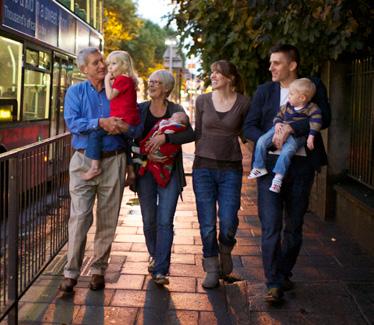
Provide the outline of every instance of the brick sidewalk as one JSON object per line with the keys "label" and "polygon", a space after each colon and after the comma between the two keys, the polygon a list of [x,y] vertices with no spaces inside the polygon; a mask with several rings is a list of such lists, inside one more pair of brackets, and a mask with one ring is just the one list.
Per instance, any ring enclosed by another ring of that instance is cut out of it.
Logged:
{"label": "brick sidewalk", "polygon": [[[284,304],[276,307],[263,303],[264,285],[260,245],[260,227],[257,215],[255,183],[244,178],[242,204],[239,214],[240,222],[237,237],[238,243],[233,252],[234,270],[243,280],[232,284],[225,284],[214,290],[204,290],[201,286],[203,274],[201,263],[201,243],[190,176],[187,176],[188,185],[183,194],[183,200],[178,203],[175,219],[175,233],[170,273],[170,285],[160,288],[153,284],[147,272],[148,256],[143,236],[140,209],[135,203],[133,192],[125,190],[117,232],[113,246],[109,270],[106,275],[107,284],[105,291],[95,292],[88,290],[89,273],[88,266],[91,258],[94,229],[90,230],[83,270],[74,294],[64,296],[57,290],[62,277],[62,269],[65,262],[64,249],[21,300],[20,314],[21,324],[158,324],[340,324],[369,324],[374,322],[374,259],[363,252],[333,224],[324,222],[309,213],[306,218],[304,245],[294,273],[296,288],[293,292],[286,294]],[[193,149],[191,145],[184,146],[186,171],[190,174]],[[246,149],[245,166],[247,176],[249,165],[249,153]]]}

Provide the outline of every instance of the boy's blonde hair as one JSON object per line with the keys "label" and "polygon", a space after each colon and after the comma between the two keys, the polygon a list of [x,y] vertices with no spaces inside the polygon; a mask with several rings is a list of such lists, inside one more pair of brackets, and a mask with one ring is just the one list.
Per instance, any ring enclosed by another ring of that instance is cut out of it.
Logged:
{"label": "boy's blonde hair", "polygon": [[310,79],[306,78],[295,79],[290,85],[289,88],[293,88],[294,90],[300,94],[305,96],[308,102],[312,99],[316,92],[316,87],[315,85]]}
{"label": "boy's blonde hair", "polygon": [[133,61],[129,53],[125,51],[119,50],[115,51],[112,51],[108,56],[106,60],[107,65],[110,61],[114,61],[120,63],[123,68],[122,72],[127,75],[133,79],[136,86],[138,85],[138,81],[136,71],[135,72]]}

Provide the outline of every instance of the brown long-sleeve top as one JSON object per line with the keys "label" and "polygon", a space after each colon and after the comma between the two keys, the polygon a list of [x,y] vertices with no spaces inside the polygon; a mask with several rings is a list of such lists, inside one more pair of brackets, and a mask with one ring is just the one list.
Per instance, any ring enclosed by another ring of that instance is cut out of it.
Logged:
{"label": "brown long-sleeve top", "polygon": [[196,140],[195,155],[196,157],[194,167],[198,167],[202,167],[200,163],[196,166],[196,159],[203,158],[210,160],[215,160],[225,162],[240,162],[241,166],[242,155],[239,142],[239,137],[242,131],[242,127],[249,108],[249,98],[241,94],[237,94],[237,98],[233,106],[228,112],[224,113],[217,112],[214,107],[212,99],[212,93],[207,93],[199,96],[196,101],[195,142]]}

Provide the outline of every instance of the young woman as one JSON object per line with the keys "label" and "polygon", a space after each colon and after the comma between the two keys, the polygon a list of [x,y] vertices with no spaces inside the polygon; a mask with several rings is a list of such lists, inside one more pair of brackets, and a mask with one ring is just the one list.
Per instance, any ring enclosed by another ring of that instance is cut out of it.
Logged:
{"label": "young woman", "polygon": [[[243,123],[249,107],[249,99],[241,94],[242,89],[240,76],[234,64],[224,60],[220,60],[211,65],[211,81],[213,92],[199,96],[196,101],[196,140],[195,159],[193,165],[193,186],[195,194],[200,230],[203,246],[203,266],[206,276],[202,284],[206,288],[213,288],[219,285],[219,278],[220,274],[224,276],[232,272],[233,266],[231,256],[231,252],[236,242],[235,236],[238,225],[237,213],[240,206],[242,179],[242,156],[239,141]],[[220,230],[218,238],[216,226],[217,214],[219,219]]]}

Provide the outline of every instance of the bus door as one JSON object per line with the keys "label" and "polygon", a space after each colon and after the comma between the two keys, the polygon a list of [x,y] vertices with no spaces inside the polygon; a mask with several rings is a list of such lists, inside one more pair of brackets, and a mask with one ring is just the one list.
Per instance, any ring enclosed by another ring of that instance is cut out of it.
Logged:
{"label": "bus door", "polygon": [[52,96],[51,115],[51,119],[50,136],[54,136],[65,132],[66,128],[64,120],[64,99],[67,88],[71,85],[71,78],[73,66],[73,61],[66,56],[60,55],[55,55],[54,59],[53,70]]}

